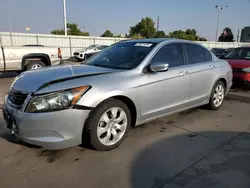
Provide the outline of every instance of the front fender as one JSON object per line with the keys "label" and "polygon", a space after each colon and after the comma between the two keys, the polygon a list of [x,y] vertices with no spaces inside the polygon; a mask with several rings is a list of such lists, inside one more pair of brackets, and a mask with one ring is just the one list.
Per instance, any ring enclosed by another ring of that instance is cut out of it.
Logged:
{"label": "front fender", "polygon": [[112,98],[120,96],[125,97],[131,100],[134,104],[136,109],[137,117],[137,122],[140,118],[140,113],[141,115],[140,106],[135,97],[132,96],[134,95],[130,95],[129,92],[125,92],[121,90],[116,90],[104,93],[101,92],[91,91],[91,88],[90,91],[85,94],[78,102],[77,104],[80,105],[88,107],[95,108],[101,103],[106,100],[110,98]]}

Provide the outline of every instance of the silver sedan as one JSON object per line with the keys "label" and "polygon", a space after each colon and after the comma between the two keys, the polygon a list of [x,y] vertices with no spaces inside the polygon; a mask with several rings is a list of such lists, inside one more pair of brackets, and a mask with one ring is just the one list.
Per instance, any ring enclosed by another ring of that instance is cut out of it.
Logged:
{"label": "silver sedan", "polygon": [[86,142],[98,150],[110,150],[120,146],[130,128],[167,115],[200,106],[205,105],[211,109],[216,110],[220,108],[226,95],[232,84],[232,71],[230,65],[225,61],[219,59],[203,46],[193,42],[173,39],[144,39],[142,40],[130,40],[117,43],[109,47],[86,61],[81,65],[69,65],[53,67],[24,72],[17,77],[13,83],[6,98],[3,112],[8,128],[25,142],[54,150],[75,146]]}

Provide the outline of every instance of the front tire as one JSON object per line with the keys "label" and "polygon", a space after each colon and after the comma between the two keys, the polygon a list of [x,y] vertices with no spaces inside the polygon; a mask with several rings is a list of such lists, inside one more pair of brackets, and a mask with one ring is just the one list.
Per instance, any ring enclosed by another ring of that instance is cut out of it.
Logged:
{"label": "front tire", "polygon": [[87,140],[89,144],[97,150],[102,151],[106,151],[111,150],[118,147],[122,143],[130,128],[131,122],[131,116],[130,111],[126,104],[119,100],[115,99],[108,99],[101,104],[94,110],[91,113],[85,124],[85,131],[83,135],[83,139]]}
{"label": "front tire", "polygon": [[214,86],[212,90],[208,106],[211,110],[217,110],[221,107],[225,97],[225,89],[226,91],[225,84],[221,81],[217,81]]}

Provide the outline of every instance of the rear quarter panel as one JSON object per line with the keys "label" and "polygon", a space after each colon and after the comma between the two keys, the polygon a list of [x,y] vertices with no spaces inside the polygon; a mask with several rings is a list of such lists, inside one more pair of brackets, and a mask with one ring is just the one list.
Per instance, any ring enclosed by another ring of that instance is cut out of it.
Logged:
{"label": "rear quarter panel", "polygon": [[[227,84],[226,85],[227,89],[226,91],[227,93],[230,89],[232,85],[233,74],[232,73],[232,69],[230,65],[227,61],[223,60],[219,60],[219,58],[214,64],[216,67],[213,72],[213,79],[214,85],[218,80],[223,79],[225,79]],[[212,88],[211,89],[212,91]]]}

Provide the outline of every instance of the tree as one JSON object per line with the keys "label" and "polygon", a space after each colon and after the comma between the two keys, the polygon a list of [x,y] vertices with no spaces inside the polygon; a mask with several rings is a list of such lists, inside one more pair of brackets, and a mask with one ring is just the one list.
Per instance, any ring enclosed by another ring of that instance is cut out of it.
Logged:
{"label": "tree", "polygon": [[[68,35],[81,36],[89,36],[89,32],[82,32],[79,28],[77,24],[73,23],[67,23],[67,33]],[[66,32],[62,29],[58,30],[52,30],[51,33],[57,35],[64,35],[65,33]]]}
{"label": "tree", "polygon": [[141,21],[134,26],[130,27],[130,31],[129,32],[130,37],[133,36],[142,36],[144,38],[153,38],[155,36],[156,32],[155,24],[153,20],[151,18],[147,17],[146,18],[142,18]]}
{"label": "tree", "polygon": [[168,37],[171,38],[182,39],[196,41],[200,40],[203,41],[207,41],[207,39],[203,37],[201,37],[197,35],[197,31],[194,29],[187,29],[186,31],[178,30],[174,31],[169,33]]}
{"label": "tree", "polygon": [[219,38],[218,37],[218,42],[233,42],[234,40],[234,36],[232,30],[228,27],[226,27],[223,31]]}
{"label": "tree", "polygon": [[166,36],[165,32],[163,31],[157,31],[155,37],[156,38],[165,38]]}
{"label": "tree", "polygon": [[137,33],[133,35],[131,35],[128,37],[126,38],[138,39],[142,39],[143,37],[139,34],[141,33]]}
{"label": "tree", "polygon": [[201,37],[197,40],[202,41],[207,41],[207,39],[203,37]]}
{"label": "tree", "polygon": [[107,30],[100,36],[103,37],[114,37],[113,33],[109,30]]}

